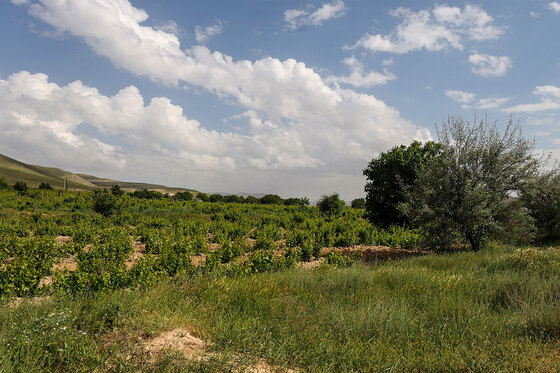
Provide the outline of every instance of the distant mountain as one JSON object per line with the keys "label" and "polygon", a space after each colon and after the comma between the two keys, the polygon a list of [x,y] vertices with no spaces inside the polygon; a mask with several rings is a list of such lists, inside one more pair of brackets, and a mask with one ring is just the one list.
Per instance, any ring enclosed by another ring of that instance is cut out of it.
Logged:
{"label": "distant mountain", "polygon": [[143,189],[154,190],[164,193],[174,194],[181,191],[187,191],[198,193],[197,191],[190,189],[174,187],[168,187],[163,185],[134,182],[126,182],[104,178],[83,174],[77,174],[57,168],[40,166],[27,164],[1,154],[0,155],[0,177],[3,177],[10,185],[18,181],[25,181],[31,188],[36,188],[42,183],[49,183],[52,187],[60,189],[64,188],[65,178],[68,189],[77,190],[93,190],[101,188],[109,188],[113,185],[119,185],[126,191],[130,192]]}

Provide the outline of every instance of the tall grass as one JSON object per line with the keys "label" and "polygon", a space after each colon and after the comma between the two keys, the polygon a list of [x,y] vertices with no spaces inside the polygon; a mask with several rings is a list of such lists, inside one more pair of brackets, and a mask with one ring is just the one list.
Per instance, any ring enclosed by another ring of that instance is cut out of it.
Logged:
{"label": "tall grass", "polygon": [[[503,246],[494,246],[477,253],[440,254],[372,265],[357,264],[348,268],[324,266],[315,270],[294,269],[239,278],[213,277],[209,275],[192,277],[180,276],[145,291],[127,290],[80,299],[53,297],[39,305],[28,301],[16,308],[3,307],[0,311],[0,370],[5,371],[88,371],[93,369],[122,371],[157,370],[217,371],[231,369],[231,356],[254,360],[265,359],[271,366],[317,372],[366,371],[415,371],[442,372],[535,371],[548,372],[560,370],[560,254],[558,249],[521,249]],[[171,352],[152,365],[138,349],[140,342],[177,327],[182,327],[213,343],[212,349],[224,358],[190,363]]]}

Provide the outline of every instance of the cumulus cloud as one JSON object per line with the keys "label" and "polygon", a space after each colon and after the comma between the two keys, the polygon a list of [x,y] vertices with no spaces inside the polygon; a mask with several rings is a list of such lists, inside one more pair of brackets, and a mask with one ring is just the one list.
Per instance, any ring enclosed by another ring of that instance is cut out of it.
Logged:
{"label": "cumulus cloud", "polygon": [[499,107],[511,100],[511,97],[496,98],[496,97],[478,99],[478,101],[475,100],[476,94],[459,90],[446,90],[444,93],[445,95],[454,101],[462,104],[462,107],[466,109],[474,107],[478,109],[494,109]]}
{"label": "cumulus cloud", "polygon": [[[84,2],[76,0],[41,0],[30,5],[30,13],[60,31],[69,33],[80,38],[98,54],[107,58],[116,66],[137,75],[171,86],[188,85],[202,88],[230,102],[235,102],[251,115],[245,116],[249,133],[217,133],[206,131],[195,121],[186,118],[179,107],[162,97],[147,106],[156,108],[141,111],[157,111],[168,116],[172,113],[175,122],[187,122],[181,128],[188,127],[196,135],[171,132],[167,140],[146,149],[151,151],[165,153],[171,158],[188,159],[208,172],[204,174],[205,180],[219,182],[221,174],[235,169],[240,185],[245,185],[252,170],[283,170],[291,173],[292,180],[299,178],[307,184],[312,176],[324,180],[335,176],[342,186],[345,180],[350,180],[349,175],[358,172],[373,155],[396,144],[408,143],[415,139],[426,140],[430,138],[429,132],[400,117],[399,112],[373,96],[330,85],[317,73],[303,63],[290,59],[283,61],[269,57],[254,61],[236,60],[220,52],[213,52],[204,46],[196,46],[184,51],[176,34],[141,25],[149,17],[145,10],[134,8],[128,0]],[[132,101],[133,106],[141,109],[137,99]],[[361,185],[356,184],[345,188],[361,189]],[[301,175],[298,170],[316,170]],[[155,129],[154,136],[165,130]],[[190,142],[177,142],[184,137]],[[159,163],[154,169],[163,169]],[[181,166],[170,161],[169,165]],[[154,161],[148,157],[147,164]]]}
{"label": "cumulus cloud", "polygon": [[[235,169],[235,159],[224,151],[233,144],[239,144],[242,139],[236,134],[221,134],[203,129],[198,122],[184,116],[181,108],[173,104],[165,97],[154,98],[146,105],[138,89],[133,86],[126,87],[112,97],[103,96],[96,88],[83,85],[79,80],[62,87],[49,81],[46,74],[33,74],[23,71],[12,75],[6,80],[0,80],[0,127],[4,136],[0,141],[0,147],[16,151],[23,148],[28,152],[40,152],[54,155],[47,157],[51,162],[64,164],[71,160],[88,160],[93,163],[84,165],[89,168],[96,167],[124,167],[128,159],[142,153],[149,154],[154,158],[173,157],[188,162],[189,168],[230,172]],[[85,122],[106,135],[122,137],[132,148],[127,155],[120,145],[113,145],[80,133],[79,126]],[[35,141],[39,135],[45,137],[45,141]],[[38,147],[21,146],[31,142]],[[62,152],[66,155],[58,160],[58,152]]]}
{"label": "cumulus cloud", "polygon": [[533,92],[533,95],[538,96],[540,100],[540,103],[526,104],[521,104],[502,109],[503,111],[511,113],[532,113],[553,110],[560,110],[560,88],[552,85],[548,85],[546,86],[537,86]]}
{"label": "cumulus cloud", "polygon": [[556,13],[560,13],[560,2],[554,1],[549,3],[548,6],[549,9],[554,11]]}
{"label": "cumulus cloud", "polygon": [[471,93],[459,90],[447,90],[444,92],[446,96],[452,99],[453,101],[464,104],[469,103],[474,99],[475,95],[474,93]]}
{"label": "cumulus cloud", "polygon": [[482,109],[495,109],[500,107],[511,100],[513,98],[511,97],[504,97],[502,98],[488,98],[480,99],[476,105],[477,108]]}
{"label": "cumulus cloud", "polygon": [[430,51],[437,51],[450,48],[462,50],[464,46],[464,39],[477,41],[498,39],[504,31],[493,24],[493,18],[477,5],[466,5],[463,9],[456,7],[450,7],[446,5],[438,5],[430,10],[422,10],[415,12],[410,9],[401,7],[389,12],[393,16],[402,19],[402,23],[397,26],[396,30],[387,35],[377,34],[373,35],[366,33],[353,45],[344,48],[349,49],[362,48],[376,52],[387,52],[401,54],[424,49]]}
{"label": "cumulus cloud", "polygon": [[513,64],[510,58],[506,56],[490,56],[492,55],[474,53],[469,56],[469,62],[474,65],[471,71],[475,74],[485,77],[499,77],[505,75],[509,69],[513,66]]}
{"label": "cumulus cloud", "polygon": [[349,84],[359,88],[365,87],[365,88],[377,85],[384,85],[390,80],[396,79],[395,75],[385,69],[384,68],[383,73],[375,71],[366,72],[365,66],[353,56],[343,60],[343,63],[347,65],[350,69],[350,74],[345,76],[331,76],[326,79],[327,82],[332,82]]}
{"label": "cumulus cloud", "polygon": [[346,9],[342,0],[335,0],[330,3],[323,3],[319,8],[312,12],[301,9],[289,9],[284,12],[284,20],[286,23],[286,28],[290,30],[296,30],[304,26],[320,26],[323,22],[333,18],[338,18],[345,14]]}
{"label": "cumulus cloud", "polygon": [[213,37],[219,34],[223,31],[224,22],[217,19],[218,23],[210,26],[204,27],[197,25],[195,28],[195,38],[199,43],[203,44],[210,40]]}

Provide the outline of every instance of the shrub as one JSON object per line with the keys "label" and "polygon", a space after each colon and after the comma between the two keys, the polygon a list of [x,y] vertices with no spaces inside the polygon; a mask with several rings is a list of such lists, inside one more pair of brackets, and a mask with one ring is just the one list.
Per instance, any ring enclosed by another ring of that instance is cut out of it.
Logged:
{"label": "shrub", "polygon": [[93,201],[93,210],[98,213],[106,217],[110,216],[115,213],[118,208],[117,201],[115,196],[104,191],[104,192],[100,193],[99,191],[95,191]]}
{"label": "shrub", "polygon": [[173,197],[174,200],[191,201],[193,200],[193,195],[188,191],[183,191],[185,192],[180,192],[176,193]]}
{"label": "shrub", "polygon": [[358,198],[351,201],[351,207],[357,209],[364,209],[365,207],[365,199],[363,198]]}
{"label": "shrub", "polygon": [[273,194],[267,194],[260,199],[260,203],[263,204],[276,204],[278,205],[283,204],[284,201],[283,200],[280,196]]}
{"label": "shrub", "polygon": [[124,191],[122,189],[120,185],[112,185],[111,190],[112,195],[119,197],[123,195],[124,195]]}
{"label": "shrub", "polygon": [[13,189],[21,193],[27,192],[28,188],[27,184],[26,183],[21,181],[17,181],[13,186]]}
{"label": "shrub", "polygon": [[335,193],[327,196],[322,196],[317,204],[319,211],[326,215],[333,216],[339,215],[342,211],[345,204],[339,197],[339,193]]}
{"label": "shrub", "polygon": [[203,202],[209,202],[209,198],[208,194],[204,193],[198,193],[196,196],[197,199]]}
{"label": "shrub", "polygon": [[44,190],[53,190],[53,187],[48,183],[42,183],[39,185],[39,189]]}
{"label": "shrub", "polygon": [[0,189],[4,189],[8,187],[8,185],[4,178],[2,177],[0,177]]}
{"label": "shrub", "polygon": [[521,200],[524,206],[528,208],[531,215],[535,220],[536,227],[544,232],[550,237],[560,235],[560,173],[554,172],[539,176],[532,180],[523,190],[521,196]]}

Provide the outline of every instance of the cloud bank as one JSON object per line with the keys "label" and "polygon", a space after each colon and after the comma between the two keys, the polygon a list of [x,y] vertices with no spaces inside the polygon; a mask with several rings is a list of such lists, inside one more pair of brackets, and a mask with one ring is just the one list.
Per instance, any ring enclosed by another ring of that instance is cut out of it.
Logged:
{"label": "cloud bank", "polygon": [[[281,61],[272,57],[254,61],[236,60],[227,55],[199,45],[183,51],[175,33],[142,25],[149,18],[145,10],[134,8],[128,0],[84,2],[76,0],[40,0],[29,5],[29,13],[58,30],[79,37],[98,54],[107,58],[117,67],[172,87],[189,86],[200,87],[230,102],[232,98],[242,110],[239,120],[246,120],[246,130],[238,133],[221,133],[207,130],[197,121],[187,117],[179,106],[172,104],[168,98],[156,98],[146,105],[136,87],[127,87],[113,97],[102,96],[96,89],[77,82],[61,87],[49,81],[47,76],[21,72],[0,83],[7,91],[4,100],[27,102],[26,108],[6,102],[2,107],[4,119],[0,125],[13,131],[31,126],[47,131],[67,149],[81,142],[92,149],[104,149],[102,160],[107,164],[141,168],[144,163],[147,170],[177,169],[191,176],[196,172],[206,172],[207,182],[221,182],[227,174],[231,185],[250,186],[248,175],[274,170],[306,179],[298,173],[305,169],[307,179],[317,175],[341,183],[352,175],[360,174],[365,162],[376,153],[397,144],[430,139],[429,132],[401,118],[398,111],[372,96],[330,85],[321,76],[301,62],[291,59]],[[123,137],[131,149],[122,148],[79,133],[79,123],[89,123],[102,132]],[[84,97],[102,106],[92,115],[85,112],[89,102]],[[46,102],[58,111],[49,113],[42,108]],[[45,91],[44,101],[33,96]],[[16,100],[11,92],[19,92],[23,95]],[[31,82],[41,89],[30,89]],[[15,84],[19,79],[26,83]]]}

